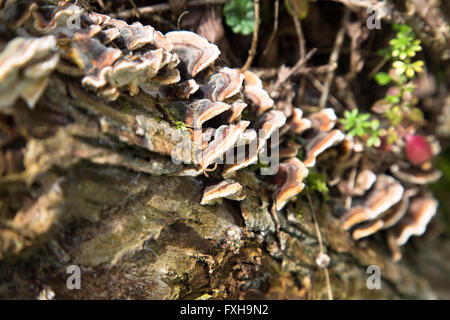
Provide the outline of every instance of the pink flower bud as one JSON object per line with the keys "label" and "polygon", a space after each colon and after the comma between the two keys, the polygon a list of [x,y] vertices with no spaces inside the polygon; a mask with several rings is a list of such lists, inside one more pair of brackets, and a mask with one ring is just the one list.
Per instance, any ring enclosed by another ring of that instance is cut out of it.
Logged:
{"label": "pink flower bud", "polygon": [[419,165],[432,159],[433,153],[430,145],[424,137],[420,135],[410,135],[406,137],[406,154],[408,159],[411,163],[415,165]]}

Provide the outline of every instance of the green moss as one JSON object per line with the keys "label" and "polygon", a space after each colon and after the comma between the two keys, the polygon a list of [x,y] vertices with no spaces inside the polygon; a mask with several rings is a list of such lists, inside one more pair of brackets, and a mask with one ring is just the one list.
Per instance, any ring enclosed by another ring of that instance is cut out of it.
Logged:
{"label": "green moss", "polygon": [[124,100],[122,104],[123,108],[123,112],[127,114],[130,113],[131,109],[131,104],[127,101]]}
{"label": "green moss", "polygon": [[174,124],[177,129],[186,129],[186,124],[184,122],[180,121],[175,121]]}
{"label": "green moss", "polygon": [[323,195],[327,201],[329,198],[329,190],[327,184],[325,175],[314,170],[310,170],[305,183],[306,186],[310,192],[317,192]]}

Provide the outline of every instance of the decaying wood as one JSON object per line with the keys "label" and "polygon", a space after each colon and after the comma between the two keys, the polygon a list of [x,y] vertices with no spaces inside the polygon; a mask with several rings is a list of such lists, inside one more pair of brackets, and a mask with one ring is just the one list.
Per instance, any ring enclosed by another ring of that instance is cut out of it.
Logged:
{"label": "decaying wood", "polygon": [[[213,299],[327,299],[378,298],[385,299],[438,297],[424,274],[431,268],[425,261],[433,261],[433,266],[446,269],[442,274],[448,274],[448,259],[436,259],[438,242],[417,243],[421,250],[408,247],[401,262],[393,262],[383,237],[354,242],[333,214],[334,204],[317,195],[307,199],[300,197],[280,211],[274,209],[273,186],[259,179],[252,170],[240,170],[232,180],[246,186],[247,197],[238,203],[224,199],[220,205],[204,206],[200,204],[203,191],[216,177],[213,172],[209,180],[202,176],[187,176],[186,171],[194,166],[174,163],[170,157],[178,153],[177,142],[191,131],[163,119],[165,110],[150,97],[142,93],[132,97],[125,93],[116,102],[108,102],[81,87],[79,80],[60,73],[53,74],[47,89],[33,110],[21,102],[16,103],[11,114],[0,119],[0,126],[11,121],[26,141],[21,150],[24,168],[10,169],[13,173],[0,177],[0,298],[36,298],[45,290],[51,290],[57,299],[194,299],[205,295]],[[72,290],[66,286],[69,265],[81,266],[81,290]],[[368,289],[367,266],[377,265],[381,271],[381,290]],[[301,68],[310,57],[307,53],[290,75],[310,71]],[[325,270],[317,261],[320,254],[326,254],[331,259]],[[335,72],[326,64],[320,71]],[[329,100],[339,103],[333,96],[327,94]],[[11,140],[20,134],[11,132]]]}
{"label": "decaying wood", "polygon": [[[35,111],[24,107],[16,110],[24,130],[52,131],[46,137],[37,139],[30,133],[25,158],[26,169],[23,173],[0,180],[1,206],[15,206],[14,202],[21,199],[25,204],[12,221],[1,225],[1,237],[0,293],[3,298],[35,298],[45,285],[50,286],[58,298],[142,298],[155,299],[194,298],[206,293],[215,298],[250,298],[261,297],[283,299],[327,298],[327,291],[323,274],[315,262],[320,249],[311,212],[306,202],[297,202],[303,216],[290,204],[285,212],[274,212],[270,209],[272,193],[249,171],[240,172],[234,180],[250,187],[248,197],[237,207],[226,201],[220,206],[200,206],[204,179],[172,176],[182,169],[167,158],[142,148],[137,140],[135,148],[109,137],[98,124],[125,121],[129,117],[145,116],[158,133],[165,123],[152,120],[157,111],[137,104],[132,114],[120,113],[119,118],[114,119],[118,106],[104,104],[67,79],[56,77]],[[391,261],[387,250],[373,242],[355,243],[340,227],[338,220],[332,217],[330,208],[316,199],[315,204],[326,253],[332,258],[329,268],[331,287],[335,298],[434,298],[425,280],[410,269],[407,260],[397,263]],[[66,285],[67,265],[80,265],[82,272],[82,290],[69,290]],[[378,265],[381,269],[383,290],[369,290],[366,285],[367,275],[365,268],[370,265]],[[57,125],[45,121],[56,111],[62,121]],[[159,152],[171,145],[158,143],[157,133],[152,147]]]}

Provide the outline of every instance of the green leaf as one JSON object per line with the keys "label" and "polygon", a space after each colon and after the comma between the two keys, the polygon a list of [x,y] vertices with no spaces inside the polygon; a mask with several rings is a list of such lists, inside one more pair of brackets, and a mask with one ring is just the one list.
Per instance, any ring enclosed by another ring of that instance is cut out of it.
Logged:
{"label": "green leaf", "polygon": [[228,26],[232,29],[234,33],[239,33],[244,35],[248,35],[254,32],[254,26],[255,28],[254,19],[255,19],[254,4],[253,0],[235,0],[225,4],[223,9],[223,13],[225,17],[225,21]]}
{"label": "green leaf", "polygon": [[374,146],[377,147],[381,144],[381,141],[378,136],[374,135],[372,135],[367,141],[367,145],[370,147]]}
{"label": "green leaf", "polygon": [[411,111],[409,116],[412,121],[416,122],[420,122],[424,121],[424,116],[422,111],[418,108],[413,108]]}
{"label": "green leaf", "polygon": [[[293,8],[295,15],[299,18],[297,19],[302,20],[307,17],[309,9],[309,0],[290,0],[292,1]],[[290,6],[290,1],[286,0],[285,3],[286,7],[290,14],[292,12],[292,8]]]}
{"label": "green leaf", "polygon": [[398,74],[403,74],[405,72],[406,68],[407,67],[405,63],[401,61],[395,61],[392,65]]}
{"label": "green leaf", "polygon": [[385,72],[379,72],[375,75],[375,79],[379,85],[383,86],[387,84],[391,81],[391,77]]}

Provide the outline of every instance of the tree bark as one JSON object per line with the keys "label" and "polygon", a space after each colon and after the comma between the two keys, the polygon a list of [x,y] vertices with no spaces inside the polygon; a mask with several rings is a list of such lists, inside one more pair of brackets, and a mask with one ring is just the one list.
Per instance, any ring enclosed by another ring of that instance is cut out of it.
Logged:
{"label": "tree bark", "polygon": [[[273,191],[271,186],[262,181],[249,169],[241,170],[234,179],[245,186],[248,197],[239,203],[227,200],[213,206],[201,206],[200,201],[207,178],[180,176],[186,166],[173,164],[169,156],[175,148],[170,135],[185,130],[172,127],[160,117],[161,111],[145,96],[122,98],[117,103],[106,103],[81,88],[77,81],[55,74],[47,91],[33,111],[21,104],[16,105],[12,116],[13,124],[25,140],[23,170],[0,178],[0,298],[36,298],[43,290],[52,291],[57,299],[184,299],[188,298],[237,299],[327,299],[324,272],[316,264],[319,247],[311,212],[303,195],[281,212],[272,211]],[[372,298],[392,299],[403,298],[434,298],[438,296],[423,273],[424,253],[432,257],[440,245],[437,241],[418,244],[425,247],[417,252],[411,247],[407,248],[403,260],[397,263],[392,261],[382,236],[355,243],[346,232],[341,231],[339,221],[332,216],[331,204],[315,195],[313,201],[326,252],[332,258],[328,268],[334,299]],[[81,289],[68,289],[66,268],[75,264],[81,268]],[[368,289],[368,265],[377,265],[381,271],[381,290]],[[434,283],[446,278],[449,264],[443,259],[433,259]],[[137,137],[129,127],[131,123],[140,123],[145,133]]]}

